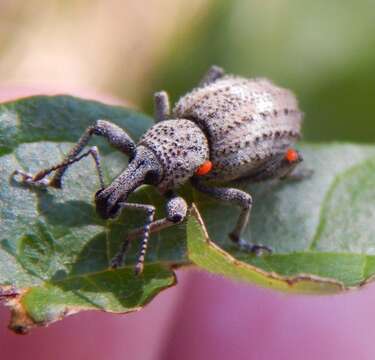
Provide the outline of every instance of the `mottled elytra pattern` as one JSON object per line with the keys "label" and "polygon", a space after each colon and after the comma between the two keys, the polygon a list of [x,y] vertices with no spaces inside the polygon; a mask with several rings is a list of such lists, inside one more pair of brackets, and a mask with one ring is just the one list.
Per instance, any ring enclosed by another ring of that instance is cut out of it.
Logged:
{"label": "mottled elytra pattern", "polygon": [[197,88],[180,99],[173,110],[173,116],[177,118],[187,118],[196,122],[206,134],[210,145],[210,159],[213,164],[213,170],[206,177],[211,179],[227,181],[252,174],[276,154],[286,149],[300,137],[302,114],[299,110],[296,98],[290,91],[276,86],[267,79],[247,79],[231,76],[225,76],[205,86]]}

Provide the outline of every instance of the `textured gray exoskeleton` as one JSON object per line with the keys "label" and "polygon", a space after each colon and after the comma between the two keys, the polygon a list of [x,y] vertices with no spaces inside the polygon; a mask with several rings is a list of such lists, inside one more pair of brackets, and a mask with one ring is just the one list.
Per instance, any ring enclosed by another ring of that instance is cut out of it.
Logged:
{"label": "textured gray exoskeleton", "polygon": [[[62,163],[33,175],[20,171],[15,171],[26,184],[61,188],[63,174],[70,165],[89,155],[93,156],[98,172],[101,188],[95,195],[96,210],[103,219],[115,218],[123,208],[137,209],[147,212],[146,225],[128,234],[121,249],[112,262],[113,267],[120,266],[130,241],[137,236],[142,236],[141,252],[136,267],[136,273],[142,272],[149,234],[183,221],[187,213],[187,205],[184,199],[175,194],[175,190],[189,180],[196,189],[217,199],[238,205],[241,209],[237,224],[229,235],[232,240],[245,250],[258,253],[271,250],[261,245],[251,245],[240,237],[249,221],[252,199],[248,193],[238,189],[210,185],[210,181],[221,182],[243,179],[254,181],[276,178],[283,178],[289,175],[303,157],[291,147],[300,136],[302,114],[299,110],[296,98],[290,91],[276,86],[266,79],[248,79],[224,74],[223,69],[213,66],[196,88],[178,101],[171,114],[168,97],[165,92],[155,93],[155,116],[157,123],[144,134],[136,145],[123,129],[105,120],[99,120],[85,132]],[[92,135],[103,136],[115,147],[130,157],[129,166],[108,186],[104,186],[98,151],[96,146],[81,154]],[[151,205],[128,203],[126,198],[142,184],[152,184],[167,197],[167,218],[154,221],[155,208]],[[55,171],[50,180],[45,177]]]}

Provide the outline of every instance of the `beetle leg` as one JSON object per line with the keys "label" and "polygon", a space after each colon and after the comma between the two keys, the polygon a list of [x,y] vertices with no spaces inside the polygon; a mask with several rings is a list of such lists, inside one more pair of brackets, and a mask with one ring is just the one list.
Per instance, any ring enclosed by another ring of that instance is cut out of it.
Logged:
{"label": "beetle leg", "polygon": [[52,172],[71,165],[90,155],[93,157],[98,175],[101,189],[105,188],[104,187],[103,173],[102,171],[99,152],[96,146],[92,147],[86,152],[74,158],[68,158],[61,163],[46,169],[44,169],[33,175],[20,170],[14,171],[13,176],[21,175],[21,183],[29,184],[35,186],[46,187],[50,185],[50,181],[44,177],[48,175]]}
{"label": "beetle leg", "polygon": [[241,207],[241,211],[235,227],[228,237],[243,250],[255,253],[257,255],[266,252],[271,253],[272,251],[269,247],[262,245],[249,243],[241,237],[245,229],[249,222],[252,205],[252,199],[251,195],[241,190],[233,188],[227,188],[213,187],[203,184],[200,180],[193,178],[192,181],[193,186],[199,191],[219,200],[232,203]]}
{"label": "beetle leg", "polygon": [[185,200],[181,197],[173,195],[169,198],[166,207],[167,217],[159,220],[153,221],[153,219],[155,212],[155,208],[151,205],[124,203],[118,204],[122,208],[127,208],[145,210],[148,215],[147,221],[143,227],[135,229],[129,233],[123,242],[119,251],[111,261],[111,267],[116,268],[120,267],[122,265],[124,257],[130,246],[130,242],[138,237],[138,236],[143,235],[141,250],[135,269],[136,274],[140,274],[143,270],[143,266],[145,258],[149,236],[152,233],[158,232],[181,222],[185,219],[187,212],[187,205]]}
{"label": "beetle leg", "polygon": [[170,117],[170,103],[168,94],[164,91],[161,91],[154,94],[154,115],[156,122],[158,122],[169,119]]}
{"label": "beetle leg", "polygon": [[[150,233],[150,228],[153,221],[156,210],[154,206],[150,205],[133,203],[119,203],[120,210],[126,208],[137,210],[141,210],[145,211],[147,215],[147,219],[142,229],[142,235],[143,237],[141,243],[141,250],[135,268],[135,272],[138,276],[138,274],[142,273],[144,265],[145,255],[147,251],[148,242]],[[128,246],[126,244],[122,246],[126,252]]]}
{"label": "beetle leg", "polygon": [[[120,249],[116,255],[112,258],[111,263],[111,267],[115,269],[122,266],[125,257],[130,247],[131,242],[143,234],[145,228],[141,227],[129,232],[126,237],[123,241],[121,245]],[[154,221],[150,224],[150,234],[153,233],[158,232],[175,224],[166,218],[158,220]]]}
{"label": "beetle leg", "polygon": [[[23,176],[23,182],[31,184],[42,184],[57,188],[62,188],[62,178],[65,172],[70,165],[79,160],[85,156],[78,156],[89,141],[92,136],[96,135],[105,137],[111,145],[123,152],[131,157],[134,155],[136,145],[127,133],[118,126],[110,122],[103,120],[97,120],[95,125],[88,127],[75,146],[70,151],[62,162],[50,168],[40,171],[34,175],[26,174],[19,171],[14,172]],[[95,160],[102,188],[104,186],[100,166],[98,163],[99,160],[98,151],[91,148],[91,154]],[[56,171],[53,177],[48,181],[43,179],[53,171]]]}
{"label": "beetle leg", "polygon": [[212,66],[211,66],[207,72],[203,77],[199,84],[199,88],[200,87],[210,84],[214,82],[218,79],[224,76],[225,74],[224,70],[221,67],[214,65]]}

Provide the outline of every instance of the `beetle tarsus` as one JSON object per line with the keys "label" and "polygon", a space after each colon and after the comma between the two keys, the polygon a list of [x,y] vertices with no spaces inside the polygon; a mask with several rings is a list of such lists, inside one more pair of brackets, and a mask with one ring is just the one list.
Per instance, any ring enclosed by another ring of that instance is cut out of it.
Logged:
{"label": "beetle tarsus", "polygon": [[238,246],[241,251],[247,252],[257,255],[255,256],[271,255],[273,252],[272,248],[268,246],[259,244],[252,244],[241,238],[235,241],[233,239],[230,234],[230,237]]}
{"label": "beetle tarsus", "polygon": [[140,262],[136,264],[134,271],[135,271],[135,275],[138,276],[142,274],[144,269],[144,263],[142,262]]}
{"label": "beetle tarsus", "polygon": [[16,170],[12,173],[11,177],[13,180],[20,184],[22,184],[39,188],[45,188],[49,186],[49,182],[48,179],[46,179],[34,180],[33,175],[29,173],[25,172],[21,170]]}
{"label": "beetle tarsus", "polygon": [[86,152],[74,158],[69,158],[54,166],[41,170],[33,175],[26,172],[20,170],[16,170],[12,175],[15,180],[17,175],[21,175],[21,179],[18,182],[32,186],[39,187],[52,187],[56,188],[61,189],[62,187],[61,177],[54,176],[50,179],[47,178],[48,175],[55,171],[57,172],[63,168],[66,168],[73,164],[90,155],[92,156],[95,162],[96,167],[99,179],[101,189],[104,188],[104,183],[102,171],[100,162],[100,158],[98,150],[96,146],[92,147]]}
{"label": "beetle tarsus", "polygon": [[130,242],[127,238],[125,241],[123,241],[122,245],[118,253],[112,258],[110,266],[112,267],[110,268],[116,269],[120,267],[124,264],[124,260],[125,256],[128,251],[130,247]]}

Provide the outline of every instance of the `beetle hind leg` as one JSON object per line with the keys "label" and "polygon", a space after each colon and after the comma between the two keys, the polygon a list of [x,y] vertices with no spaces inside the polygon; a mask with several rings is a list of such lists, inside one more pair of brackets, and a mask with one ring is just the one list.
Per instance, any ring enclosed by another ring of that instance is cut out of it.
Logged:
{"label": "beetle hind leg", "polygon": [[234,242],[241,250],[253,253],[257,255],[261,255],[265,253],[272,253],[272,249],[267,246],[259,244],[251,244],[245,240],[242,236],[249,222],[252,205],[252,199],[251,195],[241,190],[232,188],[226,188],[212,187],[202,183],[200,180],[192,178],[192,185],[199,191],[219,200],[232,203],[241,207],[241,212],[234,229],[229,235],[230,240]]}
{"label": "beetle hind leg", "polygon": [[232,242],[237,245],[240,250],[243,251],[255,254],[255,255],[260,256],[266,254],[272,254],[273,251],[271,247],[265,245],[257,244],[252,244],[242,238],[237,236],[236,236],[233,232],[229,234],[229,237]]}

